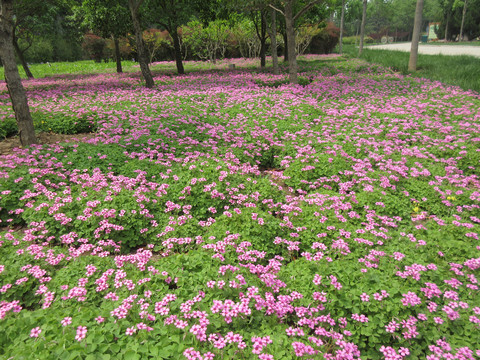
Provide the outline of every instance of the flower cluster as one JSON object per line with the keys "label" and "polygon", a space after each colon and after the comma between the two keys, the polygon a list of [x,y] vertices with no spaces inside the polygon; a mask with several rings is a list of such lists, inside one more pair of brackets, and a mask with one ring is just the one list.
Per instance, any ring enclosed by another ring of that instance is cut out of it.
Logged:
{"label": "flower cluster", "polygon": [[[246,69],[230,72],[194,72],[176,78],[159,71],[155,89],[140,89],[134,75],[105,74],[72,79],[63,77],[25,81],[32,111],[63,119],[95,117],[98,131],[82,141],[37,145],[0,156],[0,320],[7,331],[0,339],[0,354],[10,357],[22,351],[48,357],[69,348],[101,348],[112,358],[120,358],[131,346],[154,358],[163,349],[170,357],[209,360],[216,358],[306,358],[345,359],[371,358],[402,359],[410,357],[471,359],[479,355],[477,335],[480,324],[479,289],[480,178],[478,94],[369,67],[357,61],[328,62],[324,68],[304,68],[312,80],[307,86],[285,85],[275,88],[260,85],[284,78]],[[0,121],[12,117],[4,83],[0,83]],[[16,339],[26,339],[18,350]]]}

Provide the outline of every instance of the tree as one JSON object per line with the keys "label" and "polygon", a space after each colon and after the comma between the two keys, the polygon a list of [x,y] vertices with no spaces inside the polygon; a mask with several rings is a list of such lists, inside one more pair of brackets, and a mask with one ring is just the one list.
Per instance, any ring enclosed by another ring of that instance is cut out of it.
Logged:
{"label": "tree", "polygon": [[459,41],[463,41],[463,33],[465,21],[466,12],[467,8],[467,0],[464,0],[462,15],[461,25],[460,30]]}
{"label": "tree", "polygon": [[252,16],[257,36],[260,42],[260,54],[261,68],[265,68],[266,64],[266,50],[267,30],[266,13],[267,9],[264,7],[252,13]]}
{"label": "tree", "polygon": [[[180,35],[178,30],[181,26],[186,24],[194,18],[196,14],[199,14],[199,8],[200,4],[198,2],[189,0],[149,0],[147,8],[150,10],[150,22],[157,24],[167,30],[173,42],[174,56],[178,74],[184,74],[183,58]],[[208,8],[210,4],[204,2],[203,6]]]}
{"label": "tree", "polygon": [[143,40],[147,54],[148,54],[149,63],[152,63],[159,53],[163,51],[167,48],[169,49],[171,46],[171,37],[167,30],[162,31],[162,30],[152,28],[144,31],[143,34]]}
{"label": "tree", "polygon": [[[54,19],[55,13],[54,7],[58,5],[56,0],[16,0],[13,5],[13,40],[12,40],[15,52],[28,78],[32,78],[34,77],[25,59],[25,53],[32,45],[37,34],[45,30],[46,24]],[[20,45],[19,40],[22,40],[24,46]]]}
{"label": "tree", "polygon": [[142,35],[143,35],[141,23],[140,21],[139,10],[144,0],[128,0],[128,4],[130,11],[135,34],[136,41],[137,55],[138,61],[140,65],[142,75],[144,79],[147,88],[153,88],[154,84],[153,78],[148,65],[148,61],[146,53]]}
{"label": "tree", "polygon": [[[468,2],[463,0],[437,0],[438,11],[436,8],[435,11],[439,15],[434,19],[437,21],[441,21],[442,23],[437,32],[438,36],[447,40],[453,40],[463,38],[474,39],[480,36],[480,0],[468,0]],[[427,10],[429,6],[430,2],[425,2],[425,6]]]}
{"label": "tree", "polygon": [[[272,31],[271,26],[268,30],[268,25],[267,16],[271,9],[269,6],[270,0],[245,0],[241,1],[231,0],[226,0],[226,7],[233,13],[241,13],[246,14],[253,24],[256,36],[258,41],[249,38],[251,43],[259,44],[259,49],[258,54],[260,57],[261,68],[265,68],[266,64],[267,37],[271,38]],[[247,19],[242,19],[237,25],[237,29],[244,24],[251,24]],[[276,24],[276,18],[275,20],[275,26]]]}
{"label": "tree", "polygon": [[[295,39],[296,47],[296,55],[304,54],[314,38],[320,34],[323,30],[316,24],[304,24],[296,29],[296,35]],[[322,41],[323,45],[327,41]],[[325,33],[327,33],[326,28],[325,29]]]}
{"label": "tree", "polygon": [[409,71],[416,71],[417,60],[418,58],[418,47],[420,35],[422,24],[422,16],[424,0],[417,0],[417,3],[415,13],[415,18],[412,39],[411,48],[409,61],[408,68]]}
{"label": "tree", "polygon": [[[367,8],[367,19],[366,27],[369,33],[375,33],[379,35],[385,35],[388,31],[392,24],[394,12],[393,9],[399,3],[395,0],[386,1],[382,0],[369,0]],[[410,2],[412,0],[400,0],[402,4]]]}
{"label": "tree", "polygon": [[216,20],[210,22],[207,27],[203,28],[202,32],[203,44],[205,48],[205,52],[210,60],[215,64],[217,59],[218,55],[222,58],[224,57],[226,49],[228,36],[229,36],[229,30],[227,24],[224,20]]}
{"label": "tree", "polygon": [[[33,80],[34,76],[29,67],[25,59],[24,54],[33,44],[33,38],[31,29],[23,28],[19,28],[19,27],[15,20],[13,27],[13,37],[12,41],[15,52],[18,57],[27,77]],[[22,49],[19,45],[18,40],[19,36],[25,39],[28,45]],[[18,30],[19,35],[16,34]]]}
{"label": "tree", "polygon": [[443,13],[445,21],[445,33],[444,38],[446,42],[449,40],[449,26],[450,20],[452,16],[453,2],[453,0],[443,0],[442,4],[441,5],[443,9]]}
{"label": "tree", "polygon": [[271,25],[268,29],[269,36],[271,41],[271,49],[272,55],[273,71],[274,75],[278,75],[279,73],[278,57],[277,50],[277,42],[276,35],[277,37],[276,15],[276,11],[272,8],[270,12],[271,20]]}
{"label": "tree", "polygon": [[394,37],[397,38],[397,33],[411,33],[412,29],[412,24],[414,20],[416,4],[416,0],[395,0],[391,5],[391,10],[388,15],[389,31],[394,30],[395,34]]}
{"label": "tree", "polygon": [[345,8],[345,0],[342,0],[341,9],[340,29],[339,50],[339,53],[342,54],[343,50],[343,38],[344,26]]}
{"label": "tree", "polygon": [[27,147],[37,142],[32,118],[29,109],[25,90],[22,84],[15,60],[15,55],[13,45],[13,0],[0,0],[0,53],[1,59],[4,69],[5,77],[8,89],[16,119],[19,131],[19,135],[22,146]]}
{"label": "tree", "polygon": [[362,23],[361,21],[360,37],[359,52],[358,56],[359,55],[360,57],[363,51],[363,47],[365,34],[365,29],[367,9],[367,0],[363,0]]}
{"label": "tree", "polygon": [[249,0],[241,3],[239,2],[234,2],[237,4],[242,4],[236,6],[244,12],[247,13],[253,22],[255,28],[255,32],[260,44],[260,48],[259,53],[260,58],[261,68],[265,68],[266,64],[266,51],[267,29],[267,19],[266,19],[268,7],[268,3],[263,0]]}
{"label": "tree", "polygon": [[296,5],[298,5],[297,0],[283,0],[283,11],[270,3],[269,6],[281,14],[282,14],[285,20],[287,48],[289,67],[289,79],[291,83],[298,84],[298,68],[296,56],[295,29],[295,22],[304,14],[316,5],[324,2],[324,0],[314,0],[304,5],[294,14]]}
{"label": "tree", "polygon": [[261,46],[260,41],[256,32],[255,25],[252,20],[247,18],[243,18],[242,20],[236,23],[232,31],[234,38],[238,44],[239,50],[242,57],[249,58],[254,58],[259,56]]}
{"label": "tree", "polygon": [[125,36],[132,27],[132,23],[126,0],[83,0],[80,9],[84,15],[84,24],[95,33],[105,38],[111,37],[114,43],[117,72],[122,74],[122,69],[119,40],[119,37]]}
{"label": "tree", "polygon": [[345,12],[344,27],[346,31],[351,34],[355,34],[356,38],[358,37],[360,31],[360,27],[362,14],[362,0],[348,0],[345,7]]}
{"label": "tree", "polygon": [[216,20],[208,23],[208,26],[204,27],[199,21],[192,21],[182,28],[183,34],[183,40],[186,47],[190,48],[197,57],[203,60],[209,60],[216,64],[217,57],[224,58],[227,47],[227,41],[230,35],[230,31],[225,20]]}
{"label": "tree", "polygon": [[[84,28],[81,23],[81,18],[75,15],[75,11],[80,5],[83,0],[44,0],[49,4],[48,11],[40,15],[36,14],[34,18],[37,22],[35,29],[35,41],[31,48],[26,53],[26,58],[32,59],[37,62],[54,61],[74,61],[82,59],[82,52],[81,43],[85,33]],[[52,53],[40,59],[36,53],[38,50],[45,51],[45,46]],[[27,2],[30,0],[21,0]]]}

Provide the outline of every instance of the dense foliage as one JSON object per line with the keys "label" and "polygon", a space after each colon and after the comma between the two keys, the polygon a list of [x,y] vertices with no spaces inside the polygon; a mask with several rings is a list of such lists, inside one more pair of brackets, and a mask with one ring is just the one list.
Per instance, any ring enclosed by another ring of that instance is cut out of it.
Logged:
{"label": "dense foliage", "polygon": [[[218,62],[217,71],[196,71],[177,78],[163,72],[155,75],[155,89],[144,89],[133,74],[105,74],[25,80],[32,110],[39,120],[61,119],[66,128],[80,123],[94,125],[97,134],[89,141],[37,146],[0,157],[0,217],[4,227],[0,235],[0,358],[12,358],[113,359],[239,359],[291,359],[296,358],[361,359],[472,359],[480,354],[480,302],[478,281],[480,265],[479,94],[427,80],[405,77],[379,67],[335,57],[307,57],[301,62],[300,85],[286,85],[286,77],[252,71],[255,62],[236,62],[237,70],[225,71],[230,62]],[[5,84],[0,82],[0,114],[2,126],[13,117]],[[188,63],[187,68],[202,67],[200,63]]]}

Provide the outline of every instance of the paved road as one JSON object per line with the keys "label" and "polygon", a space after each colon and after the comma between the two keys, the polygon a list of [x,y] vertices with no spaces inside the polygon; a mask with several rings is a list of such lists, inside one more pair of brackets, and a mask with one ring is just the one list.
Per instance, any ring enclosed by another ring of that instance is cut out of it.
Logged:
{"label": "paved road", "polygon": [[[449,55],[468,55],[478,57],[480,58],[480,46],[473,46],[451,45],[441,45],[419,44],[419,53],[424,54],[434,55],[438,54]],[[394,50],[410,52],[411,44],[410,42],[408,43],[400,43],[380,45],[373,45],[365,48],[371,49]]]}

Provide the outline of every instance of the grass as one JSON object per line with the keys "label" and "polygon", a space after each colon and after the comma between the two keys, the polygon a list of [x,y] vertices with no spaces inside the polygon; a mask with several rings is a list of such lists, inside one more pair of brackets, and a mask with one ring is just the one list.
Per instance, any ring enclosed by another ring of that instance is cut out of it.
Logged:
{"label": "grass", "polygon": [[[96,62],[92,60],[84,60],[73,62],[62,62],[31,64],[30,69],[36,79],[62,75],[86,75],[112,73],[116,73],[116,64],[114,61],[104,62]],[[186,71],[213,70],[226,69],[228,64],[237,62],[242,59],[223,59],[214,64],[208,61],[192,61],[185,63]],[[163,61],[150,64],[150,68],[152,71],[168,73],[175,73],[176,69],[173,61]],[[141,71],[137,62],[125,60],[122,63],[123,72],[126,73]],[[251,69],[259,67],[259,59],[251,59],[243,64],[242,67]],[[18,67],[21,78],[26,79],[27,77],[22,66],[19,63]],[[0,65],[0,79],[4,79],[4,74],[3,67]]]}
{"label": "grass", "polygon": [[480,41],[472,41],[454,42],[440,42],[436,41],[438,42],[428,42],[427,45],[444,45],[463,46],[480,46]]}
{"label": "grass", "polygon": [[[476,58],[469,56],[420,55],[418,61],[417,72],[410,75],[417,77],[440,81],[446,84],[458,86],[465,90],[473,90],[480,93],[480,62]],[[97,63],[91,60],[83,60],[85,61],[33,64],[29,67],[36,78],[41,78],[65,74],[86,74],[113,73],[117,70],[115,62]],[[408,66],[409,53],[398,51],[364,49],[361,59],[388,67],[397,72],[409,75]],[[210,70],[224,66],[227,60],[216,65],[206,62],[191,62],[190,71],[201,70]],[[138,64],[132,61],[122,61],[123,71],[128,73],[139,71]],[[151,69],[155,71],[171,71],[172,67],[169,62],[151,64]],[[344,54],[350,57],[357,57],[358,49],[353,45],[344,45]],[[448,43],[448,45],[461,45],[480,46],[480,42],[462,42],[458,43]],[[21,77],[26,78],[23,68],[19,67]],[[3,68],[0,66],[0,79],[4,78]],[[431,45],[447,45],[438,42]]]}
{"label": "grass", "polygon": [[[35,78],[41,78],[59,75],[62,74],[75,74],[82,75],[98,73],[112,73],[116,71],[116,62],[106,62],[97,63],[91,60],[83,60],[85,61],[69,62],[61,62],[49,63],[31,64],[30,68]],[[132,61],[122,61],[123,71],[128,72],[136,70],[135,67],[136,63]],[[19,70],[21,78],[27,78],[23,69],[19,64]],[[3,67],[0,67],[0,78],[3,79],[4,75]]]}
{"label": "grass", "polygon": [[[446,84],[458,86],[465,90],[473,90],[480,93],[480,61],[476,58],[472,56],[458,56],[430,55],[418,54],[417,72],[410,74],[415,77],[426,78],[436,81],[440,81]],[[371,63],[379,64],[388,67],[397,72],[404,74],[409,74],[408,67],[409,53],[400,51],[380,50],[374,50],[364,49],[361,58]],[[344,46],[344,54],[356,57],[358,54],[358,49],[353,46]]]}

